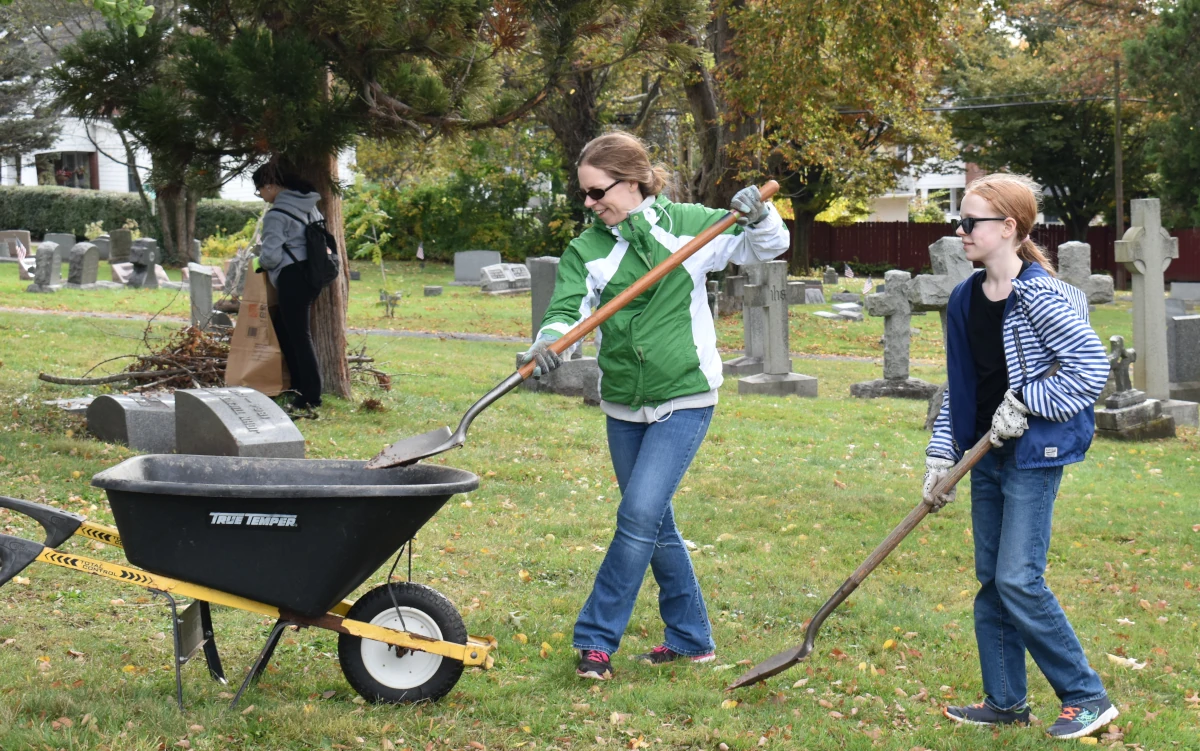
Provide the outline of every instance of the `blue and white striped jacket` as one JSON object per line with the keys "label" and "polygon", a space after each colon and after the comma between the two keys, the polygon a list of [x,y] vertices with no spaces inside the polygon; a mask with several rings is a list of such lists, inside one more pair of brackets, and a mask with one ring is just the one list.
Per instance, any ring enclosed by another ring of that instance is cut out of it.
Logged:
{"label": "blue and white striped jacket", "polygon": [[[1087,298],[1080,290],[1051,276],[1040,264],[1033,263],[1012,283],[1013,293],[1006,303],[1002,325],[1009,387],[1018,392],[1030,412],[1028,429],[1015,445],[1018,468],[1059,466],[1082,461],[1094,434],[1094,404],[1107,381],[1109,365],[1103,345],[1089,323]],[[966,329],[974,276],[960,283],[952,293],[947,306],[947,354],[948,386],[926,454],[957,461],[976,441],[976,374]],[[1047,373],[1056,362],[1060,366],[1056,373]]]}

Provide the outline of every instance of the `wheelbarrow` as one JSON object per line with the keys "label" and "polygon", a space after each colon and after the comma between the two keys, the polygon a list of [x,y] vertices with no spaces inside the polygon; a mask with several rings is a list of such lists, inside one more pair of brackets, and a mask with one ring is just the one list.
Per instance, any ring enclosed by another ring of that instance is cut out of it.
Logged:
{"label": "wheelbarrow", "polygon": [[[92,485],[106,490],[117,528],[95,524],[76,514],[24,500],[0,497],[0,505],[36,520],[46,531],[44,543],[0,534],[0,586],[37,561],[140,586],[166,598],[172,612],[177,702],[183,707],[181,667],[202,649],[212,677],[225,682],[212,624],[210,602],[277,619],[267,641],[231,703],[235,707],[250,684],[262,674],[286,626],[317,627],[339,632],[338,657],[344,676],[357,693],[370,702],[401,703],[438,700],[455,686],[465,666],[492,667],[495,638],[470,636],[452,602],[432,588],[407,581],[380,584],[355,602],[345,599],[396,553],[408,545],[411,577],[411,542],[416,533],[454,494],[476,490],[479,477],[462,470],[427,463],[366,473],[362,461],[281,459],[144,454],[94,475]],[[122,548],[130,567],[55,549],[74,535]],[[193,600],[180,612],[177,597]]]}

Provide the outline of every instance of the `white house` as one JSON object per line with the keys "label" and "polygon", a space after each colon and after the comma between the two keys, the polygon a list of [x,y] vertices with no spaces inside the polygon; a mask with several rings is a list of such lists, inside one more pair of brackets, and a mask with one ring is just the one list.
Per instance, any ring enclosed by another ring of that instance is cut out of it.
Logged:
{"label": "white house", "polygon": [[[137,174],[128,165],[125,149],[117,132],[106,122],[87,123],[75,118],[63,118],[61,132],[56,142],[50,149],[22,156],[19,171],[15,159],[0,160],[0,185],[52,185],[117,192],[136,192],[139,183],[144,184],[152,163],[148,153],[135,147]],[[228,181],[220,190],[221,198],[245,201],[258,201],[249,173]],[[352,148],[338,156],[339,176],[343,183],[353,183],[355,153]]]}

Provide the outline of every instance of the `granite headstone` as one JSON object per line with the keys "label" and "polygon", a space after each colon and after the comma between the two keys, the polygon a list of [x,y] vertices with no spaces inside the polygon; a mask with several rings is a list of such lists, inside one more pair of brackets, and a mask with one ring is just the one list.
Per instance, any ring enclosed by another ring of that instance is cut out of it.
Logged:
{"label": "granite headstone", "polygon": [[139,451],[155,454],[174,452],[176,443],[175,410],[175,397],[171,395],[152,396],[134,395],[101,395],[93,400],[87,409],[88,430],[97,438],[108,443],[120,443]]}
{"label": "granite headstone", "polygon": [[132,231],[127,229],[117,229],[109,232],[110,242],[111,247],[109,260],[114,263],[124,263],[129,262],[132,244],[133,242]]}
{"label": "granite headstone", "polygon": [[285,458],[305,458],[304,438],[285,412],[267,396],[253,389],[242,387],[176,390],[176,450],[182,454],[191,454]]}
{"label": "granite headstone", "polygon": [[94,244],[87,242],[82,242],[76,244],[70,251],[67,287],[94,288],[97,280],[99,257],[99,250]]}
{"label": "granite headstone", "polygon": [[484,267],[500,264],[502,260],[499,252],[491,250],[471,250],[454,253],[455,278],[452,284],[462,286],[473,286],[479,284],[481,272]]}

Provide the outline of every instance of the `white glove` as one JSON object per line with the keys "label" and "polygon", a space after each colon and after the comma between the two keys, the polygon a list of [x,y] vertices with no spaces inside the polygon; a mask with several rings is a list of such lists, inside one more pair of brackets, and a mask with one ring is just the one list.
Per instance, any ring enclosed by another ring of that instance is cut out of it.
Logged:
{"label": "white glove", "polygon": [[993,418],[990,441],[994,447],[1001,447],[1007,439],[1020,438],[1028,427],[1027,417],[1029,410],[1016,396],[1010,388],[1005,394],[1004,399],[996,411]]}
{"label": "white glove", "polygon": [[950,472],[955,463],[948,459],[926,456],[926,469],[922,494],[924,502],[931,506],[931,512],[935,513],[947,504],[955,501],[957,486],[953,487],[950,491],[935,498],[933,492],[935,488]]}
{"label": "white glove", "polygon": [[768,215],[768,210],[762,199],[757,186],[749,186],[740,190],[731,200],[731,208],[739,213],[736,220],[739,225],[746,226],[754,226]]}
{"label": "white glove", "polygon": [[547,374],[560,366],[562,362],[561,356],[549,348],[551,344],[561,338],[561,334],[553,331],[542,331],[529,350],[516,355],[516,366],[519,368],[532,360],[537,363],[531,376],[535,379]]}

